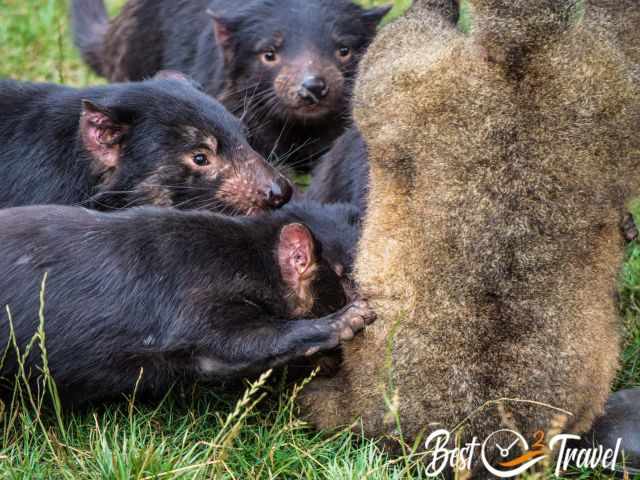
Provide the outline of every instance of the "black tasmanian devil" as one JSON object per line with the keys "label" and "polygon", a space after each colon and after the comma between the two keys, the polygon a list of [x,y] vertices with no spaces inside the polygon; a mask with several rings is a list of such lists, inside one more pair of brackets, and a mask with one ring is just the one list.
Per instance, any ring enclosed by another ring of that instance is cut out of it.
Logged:
{"label": "black tasmanian devil", "polygon": [[391,7],[380,7],[366,10],[348,0],[165,0],[129,0],[120,15],[110,22],[102,0],[73,0],[73,17],[76,42],[86,61],[98,73],[113,81],[136,80],[148,77],[165,68],[179,70],[192,76],[204,86],[207,93],[220,99],[228,109],[244,118],[252,132],[251,144],[265,156],[273,152],[290,165],[305,167],[330,147],[348,123],[353,83],[360,59],[374,37],[378,24]]}
{"label": "black tasmanian devil", "polygon": [[244,126],[218,102],[199,90],[194,83],[177,72],[161,72],[153,79],[142,82],[109,85],[78,90],[57,85],[21,83],[9,80],[0,81],[0,208],[38,204],[82,205],[95,209],[113,209],[143,204],[208,209],[229,213],[248,214],[279,207],[289,200],[293,191],[289,181],[252,149],[247,142]]}
{"label": "black tasmanian devil", "polygon": [[[44,321],[49,367],[65,406],[98,401],[133,391],[142,370],[138,391],[142,394],[161,395],[173,382],[252,374],[297,358],[332,349],[374,319],[365,302],[356,299],[350,305],[339,274],[323,255],[322,238],[316,238],[308,227],[296,221],[303,212],[284,210],[271,215],[251,217],[229,217],[209,212],[142,207],[108,213],[67,206],[37,206],[0,210],[0,305],[8,305],[11,313],[0,321],[0,345],[8,345],[12,326],[18,348],[24,349],[38,328],[38,295],[45,272],[49,272],[45,288]],[[1,371],[5,387],[10,387],[18,369],[14,350],[7,352]],[[36,386],[41,357],[36,348],[25,362]],[[333,236],[327,217],[319,218],[319,234]]]}

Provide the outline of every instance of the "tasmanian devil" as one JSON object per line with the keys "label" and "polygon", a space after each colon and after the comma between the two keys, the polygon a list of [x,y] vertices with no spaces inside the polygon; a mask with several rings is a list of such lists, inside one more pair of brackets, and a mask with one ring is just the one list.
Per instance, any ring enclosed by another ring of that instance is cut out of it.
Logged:
{"label": "tasmanian devil", "polygon": [[186,208],[203,208],[231,213],[248,214],[281,206],[289,200],[292,190],[290,183],[247,144],[244,126],[218,102],[199,90],[195,84],[179,73],[161,72],[153,79],[142,82],[93,87],[79,90],[56,85],[23,83],[7,80],[0,81],[0,202],[1,208],[39,204],[79,204],[96,209],[109,209],[145,204]]}
{"label": "tasmanian devil", "polygon": [[[0,305],[8,305],[10,312],[0,323],[0,343],[7,346],[14,334],[16,344],[22,352],[38,329],[38,292],[46,271],[44,326],[49,368],[64,405],[96,401],[132,392],[140,376],[137,392],[154,395],[161,394],[175,381],[247,375],[337,346],[374,318],[364,302],[358,300],[348,305],[339,276],[323,256],[322,245],[305,225],[290,220],[296,216],[283,212],[273,216],[231,217],[203,211],[184,211],[146,206],[110,213],[65,206],[34,206],[0,211]],[[18,370],[14,348],[5,357],[2,373],[6,386],[10,386]],[[26,359],[25,368],[36,382],[42,355],[35,351]]]}
{"label": "tasmanian devil", "polygon": [[72,9],[76,43],[86,60],[96,72],[113,81],[138,80],[152,75],[160,69],[168,68],[188,73],[203,85],[208,93],[220,99],[228,109],[244,118],[252,133],[252,145],[265,156],[273,152],[290,165],[304,167],[324,152],[343,131],[349,117],[352,86],[359,61],[375,34],[377,26],[390,7],[382,7],[365,10],[348,0],[250,0],[243,2],[232,0],[129,0],[121,14],[110,23],[102,0],[74,0]]}

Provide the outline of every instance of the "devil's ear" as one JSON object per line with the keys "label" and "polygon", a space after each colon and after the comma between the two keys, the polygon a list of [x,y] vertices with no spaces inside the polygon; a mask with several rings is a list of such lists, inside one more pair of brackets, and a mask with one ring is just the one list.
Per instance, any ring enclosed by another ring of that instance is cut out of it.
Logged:
{"label": "devil's ear", "polygon": [[224,48],[228,47],[231,43],[233,37],[234,29],[231,22],[209,9],[208,8],[207,13],[211,18],[213,22],[214,32],[217,44]]}
{"label": "devil's ear", "polygon": [[88,100],[82,100],[82,110],[80,122],[80,130],[81,138],[85,148],[100,166],[107,169],[118,167],[121,154],[123,139],[130,126],[117,120],[115,112],[108,108],[97,104]]}
{"label": "devil's ear", "polygon": [[311,233],[304,225],[297,223],[293,223],[285,226],[281,231],[279,239],[277,253],[280,270],[283,279],[288,286],[296,290],[300,283],[312,273],[317,262],[315,252],[315,242]]}
{"label": "devil's ear", "polygon": [[365,24],[371,28],[376,28],[385,16],[390,12],[393,7],[392,5],[383,6],[370,9],[363,11],[362,18]]}

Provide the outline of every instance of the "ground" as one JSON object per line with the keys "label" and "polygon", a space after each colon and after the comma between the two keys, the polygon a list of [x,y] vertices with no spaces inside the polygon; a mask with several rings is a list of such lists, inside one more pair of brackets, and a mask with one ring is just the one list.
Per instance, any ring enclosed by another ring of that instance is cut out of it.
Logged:
{"label": "ground", "polygon": [[[23,479],[203,479],[207,478],[254,479],[270,478],[343,479],[381,479],[426,478],[411,457],[390,458],[372,442],[359,439],[349,432],[315,432],[297,418],[294,400],[298,389],[283,385],[282,374],[274,374],[273,378],[261,379],[243,393],[219,395],[210,389],[195,388],[187,392],[174,392],[162,401],[151,406],[128,402],[98,410],[65,414],[38,414],[37,402],[24,393],[15,406],[0,409],[0,478]],[[0,76],[24,80],[61,82],[80,86],[101,81],[84,67],[71,43],[67,17],[67,0],[0,0]],[[626,320],[626,348],[616,388],[640,386],[640,245],[631,243],[620,279],[621,316]],[[401,12],[411,0],[397,0],[394,14]],[[115,13],[124,0],[111,0],[108,7]],[[583,471],[577,478],[594,478],[595,474]],[[362,0],[367,4],[385,3],[377,0]],[[640,202],[633,210],[640,215]]]}

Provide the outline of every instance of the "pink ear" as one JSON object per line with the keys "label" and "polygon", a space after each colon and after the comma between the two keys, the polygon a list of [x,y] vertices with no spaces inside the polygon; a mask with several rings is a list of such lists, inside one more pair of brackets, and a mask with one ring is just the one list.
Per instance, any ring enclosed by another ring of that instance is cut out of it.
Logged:
{"label": "pink ear", "polygon": [[295,289],[299,286],[300,282],[316,263],[315,252],[315,246],[313,238],[310,232],[303,224],[288,224],[281,230],[278,247],[278,260],[282,276],[285,281],[290,287]]}
{"label": "pink ear", "polygon": [[99,106],[88,100],[83,100],[80,124],[81,137],[84,145],[87,150],[97,162],[106,168],[114,168],[118,166],[120,158],[122,138],[126,132],[128,127],[115,121],[112,114],[106,108]]}
{"label": "pink ear", "polygon": [[233,33],[231,28],[229,24],[224,19],[217,15],[212,10],[207,10],[207,14],[212,17],[213,20],[215,37],[217,42],[219,46],[225,47],[229,46],[230,41]]}

